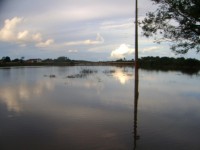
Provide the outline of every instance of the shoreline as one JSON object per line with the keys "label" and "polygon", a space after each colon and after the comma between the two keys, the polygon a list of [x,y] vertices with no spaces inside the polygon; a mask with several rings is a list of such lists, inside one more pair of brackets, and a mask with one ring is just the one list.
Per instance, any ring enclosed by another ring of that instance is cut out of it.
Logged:
{"label": "shoreline", "polygon": [[[28,67],[47,66],[45,67],[52,66],[89,66],[109,66],[126,67],[134,67],[134,62],[130,61],[126,61],[128,62],[56,62],[58,63],[52,62],[53,63],[47,62],[29,63],[23,62],[25,63],[17,63],[13,62],[5,63],[0,63],[0,69],[4,67]],[[150,65],[142,64],[142,62],[139,66],[139,69],[151,70],[164,71],[178,71],[195,72],[199,72],[200,70],[200,66],[194,66],[172,65],[166,65],[162,64],[156,65]]]}

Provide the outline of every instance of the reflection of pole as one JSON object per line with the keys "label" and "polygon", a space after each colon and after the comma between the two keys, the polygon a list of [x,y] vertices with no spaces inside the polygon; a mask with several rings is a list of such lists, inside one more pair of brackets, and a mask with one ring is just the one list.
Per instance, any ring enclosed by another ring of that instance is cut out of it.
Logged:
{"label": "reflection of pole", "polygon": [[137,145],[136,141],[140,138],[139,137],[137,134],[137,117],[138,105],[139,91],[138,86],[139,82],[138,67],[138,0],[135,0],[135,81],[134,96],[134,150],[136,150]]}
{"label": "reflection of pole", "polygon": [[134,150],[135,150],[137,145],[136,146],[136,142],[139,138],[138,134],[137,133],[137,123],[138,109],[138,105],[139,91],[138,84],[139,86],[139,80],[138,69],[139,68],[135,67],[135,80],[134,95]]}

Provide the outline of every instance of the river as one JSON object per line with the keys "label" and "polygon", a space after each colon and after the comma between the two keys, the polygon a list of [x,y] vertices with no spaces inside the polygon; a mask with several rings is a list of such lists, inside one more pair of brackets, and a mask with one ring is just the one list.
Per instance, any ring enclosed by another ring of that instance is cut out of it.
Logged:
{"label": "river", "polygon": [[[69,66],[67,67],[12,67],[0,68],[0,149],[3,150],[133,150],[199,150],[200,146],[199,142],[200,136],[200,72],[195,74],[189,74],[179,71],[167,71],[139,70],[139,81],[137,85],[135,83],[135,77],[134,68],[128,67],[100,66]],[[138,98],[135,97],[135,92],[138,92]]]}

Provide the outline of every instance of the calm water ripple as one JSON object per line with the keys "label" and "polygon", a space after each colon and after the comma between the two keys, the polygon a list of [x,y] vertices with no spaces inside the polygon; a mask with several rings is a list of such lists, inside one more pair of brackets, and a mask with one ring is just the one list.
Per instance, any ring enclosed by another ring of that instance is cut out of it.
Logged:
{"label": "calm water ripple", "polygon": [[136,103],[134,93],[135,85],[134,68],[127,67],[99,66],[74,66],[72,67],[20,67],[0,68],[0,149],[3,150],[129,150],[133,149],[140,150],[199,150],[200,146],[199,142],[200,136],[200,78],[199,74],[191,75],[176,71],[161,72],[161,71],[139,70],[139,82],[138,86],[139,98]]}

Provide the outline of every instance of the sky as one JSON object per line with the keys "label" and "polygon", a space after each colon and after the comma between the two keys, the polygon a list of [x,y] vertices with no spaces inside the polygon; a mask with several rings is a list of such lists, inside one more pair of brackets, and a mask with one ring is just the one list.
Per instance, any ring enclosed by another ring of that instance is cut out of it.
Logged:
{"label": "sky", "polygon": [[[134,59],[134,46],[135,26],[134,22],[135,18],[135,0],[0,0],[0,58],[6,56],[10,56],[11,59],[25,57],[25,59],[36,58],[40,58],[44,59],[49,58],[56,58],[60,56],[65,56],[71,59],[81,60],[100,61],[115,60],[123,58],[130,59]],[[142,31],[139,27],[139,57],[152,56],[185,57],[198,58],[199,54],[191,52],[185,55],[180,55],[176,56],[169,48],[170,43],[162,43],[160,44],[154,43],[154,38],[146,38],[141,35]],[[139,0],[139,20],[143,19],[148,11],[152,11],[156,9],[156,5],[152,4],[151,0]]]}

